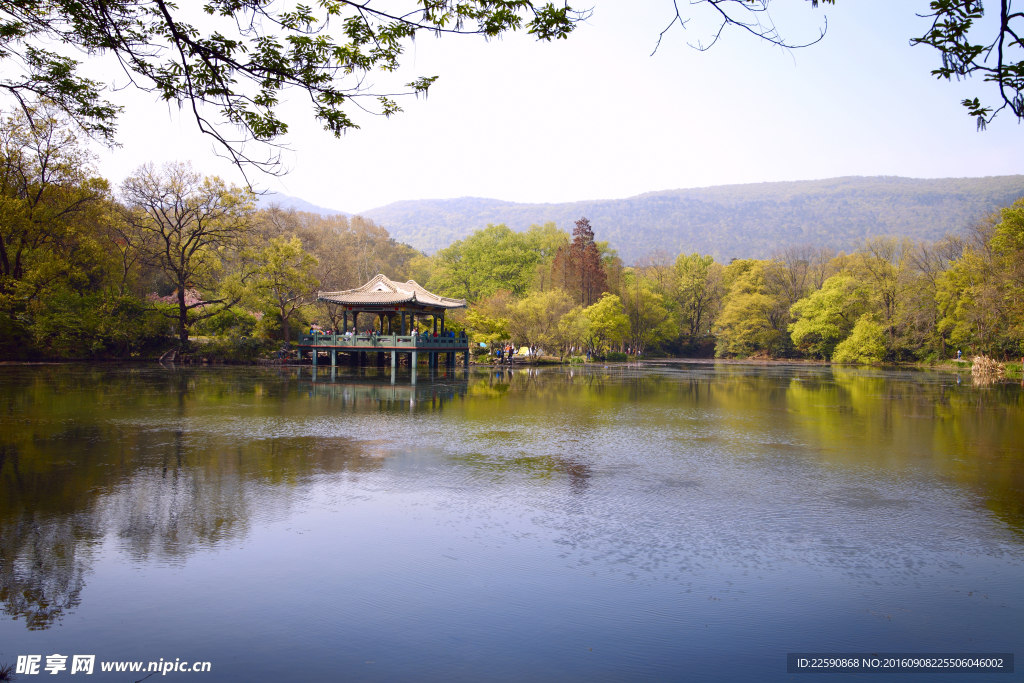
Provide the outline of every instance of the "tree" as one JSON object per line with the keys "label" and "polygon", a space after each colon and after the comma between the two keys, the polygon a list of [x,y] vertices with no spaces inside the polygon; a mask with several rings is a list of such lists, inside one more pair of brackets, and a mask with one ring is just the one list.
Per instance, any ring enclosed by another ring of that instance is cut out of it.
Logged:
{"label": "tree", "polygon": [[585,340],[591,351],[598,354],[603,353],[606,347],[622,342],[629,333],[629,321],[625,315],[620,297],[606,292],[599,301],[583,311],[589,321],[587,328],[588,336]]}
{"label": "tree", "polygon": [[836,275],[826,281],[823,288],[796,302],[792,307],[792,314],[796,321],[788,326],[793,343],[799,350],[824,359],[830,358],[837,344],[847,337],[862,314],[867,311],[869,295],[866,287],[848,275]]}
{"label": "tree", "polygon": [[644,255],[636,264],[634,270],[644,276],[658,293],[671,296],[673,276],[673,262],[668,252],[660,248],[656,248]]}
{"label": "tree", "polygon": [[649,345],[667,337],[671,334],[669,312],[664,303],[664,297],[651,289],[645,279],[632,274],[632,276],[622,289],[622,304],[628,325],[628,341],[638,355],[642,355],[647,349]]}
{"label": "tree", "polygon": [[906,344],[912,348],[919,348],[936,353],[940,359],[947,357],[948,330],[943,328],[940,323],[951,311],[952,300],[946,299],[940,302],[939,295],[940,284],[944,275],[964,253],[965,241],[959,236],[948,236],[936,243],[919,242],[910,253],[909,260],[915,275],[906,312],[901,317],[901,325],[905,333],[913,337]]}
{"label": "tree", "polygon": [[897,319],[901,307],[908,282],[909,268],[909,256],[912,245],[909,240],[889,237],[878,237],[865,240],[863,245],[854,256],[851,269],[855,276],[869,285],[881,312],[883,325],[889,338],[889,346],[895,350],[896,345]]}
{"label": "tree", "polygon": [[283,238],[274,238],[259,253],[254,285],[258,297],[273,307],[280,317],[283,331],[283,337],[286,344],[290,343],[290,320],[296,312],[314,302],[319,281],[314,271],[318,264],[317,259],[303,249],[302,241],[297,236],[288,241]]}
{"label": "tree", "polygon": [[510,307],[513,303],[511,295],[507,290],[499,290],[470,309],[467,314],[467,326],[470,331],[470,337],[474,342],[492,344],[510,339]]}
{"label": "tree", "polygon": [[[315,119],[336,136],[357,127],[345,111],[350,101],[373,100],[378,113],[389,116],[401,110],[391,92],[370,90],[365,81],[372,72],[395,72],[406,46],[420,34],[472,34],[492,38],[523,29],[540,40],[565,39],[588,13],[522,0],[421,0],[421,11],[407,12],[400,6],[366,2],[323,2],[318,11],[301,4],[290,10],[268,2],[233,0],[207,0],[200,13],[162,0],[21,0],[0,2],[0,58],[9,65],[4,74],[22,74],[0,80],[0,87],[28,109],[32,98],[48,98],[89,133],[112,144],[120,107],[100,98],[105,84],[79,75],[79,63],[48,48],[52,45],[70,45],[89,55],[112,54],[135,86],[189,110],[203,133],[213,136],[236,164],[276,168],[275,156],[262,161],[251,158],[244,145],[249,141],[271,142],[289,130],[276,111],[284,90],[297,89],[309,97]],[[425,95],[437,76],[426,76],[405,84],[405,94]],[[336,44],[331,33],[343,36]]]}
{"label": "tree", "polygon": [[591,335],[591,323],[582,306],[576,306],[562,317],[558,323],[558,337],[562,356],[571,349],[575,349],[578,356],[580,351]]}
{"label": "tree", "polygon": [[558,322],[572,307],[572,299],[562,290],[550,290],[546,292],[536,292],[509,306],[510,320],[509,328],[513,338],[517,343],[527,345],[533,353],[534,348],[544,345],[555,346],[558,342]]}
{"label": "tree", "polygon": [[538,291],[545,291],[556,286],[552,274],[552,262],[561,247],[567,245],[570,241],[570,235],[557,227],[556,223],[550,221],[542,225],[531,224],[526,233],[526,237],[531,249],[535,250],[539,257],[538,263],[535,267],[530,289]]}
{"label": "tree", "polygon": [[588,219],[584,217],[575,222],[572,242],[559,248],[552,264],[552,278],[556,286],[567,292],[579,303],[586,307],[597,301],[606,289],[606,277],[600,252],[594,240],[594,232]]}
{"label": "tree", "polygon": [[749,356],[758,351],[771,351],[779,346],[781,334],[774,323],[774,316],[778,306],[776,300],[765,293],[764,263],[750,260],[741,260],[731,264],[725,269],[724,278],[730,285],[722,310],[716,320],[716,356]]}
{"label": "tree", "polygon": [[722,270],[711,255],[702,256],[695,252],[690,255],[680,254],[675,261],[675,297],[680,310],[680,321],[681,331],[692,339],[698,336],[709,328],[716,310],[720,304],[722,295]]}
{"label": "tree", "polygon": [[[253,199],[251,192],[227,185],[217,177],[204,177],[193,171],[189,164],[166,164],[159,171],[151,165],[143,165],[121,185],[121,195],[126,205],[125,220],[139,233],[146,235],[143,259],[162,272],[175,289],[176,308],[171,315],[177,324],[180,345],[187,346],[189,327],[195,322],[212,316],[240,300],[243,292],[237,286],[230,292],[224,285],[239,284],[223,277],[224,262],[243,247],[250,227]],[[203,301],[196,294],[223,292],[220,296]]]}
{"label": "tree", "polygon": [[105,180],[92,175],[91,157],[80,145],[73,129],[52,107],[44,107],[7,115],[0,124],[0,307],[23,306],[37,298],[44,290],[59,280],[67,281],[86,275],[79,268],[84,264],[80,253],[94,233],[85,225],[103,211],[108,195],[108,186]]}
{"label": "tree", "polygon": [[1024,200],[1018,200],[1014,205],[986,218],[970,230],[962,254],[938,280],[936,302],[949,313],[939,323],[940,332],[948,333],[951,342],[988,355],[1018,356],[1024,352],[1024,303],[1021,292],[1024,285]]}
{"label": "tree", "polygon": [[474,302],[499,290],[507,290],[516,296],[525,295],[533,278],[535,267],[542,257],[541,253],[536,249],[529,234],[515,232],[503,224],[488,226],[438,252],[435,258],[435,269],[429,284],[433,290]]}
{"label": "tree", "polygon": [[831,359],[839,363],[876,363],[882,361],[886,353],[885,334],[883,327],[874,320],[872,314],[866,312],[857,321],[849,337],[837,345]]}
{"label": "tree", "polygon": [[999,19],[996,34],[978,42],[977,31],[971,31],[983,19],[985,12],[981,0],[932,0],[930,4],[932,25],[926,35],[911,40],[912,44],[930,45],[941,52],[943,66],[932,71],[932,75],[944,80],[961,79],[981,74],[983,81],[996,84],[998,93],[996,106],[984,106],[978,97],[963,99],[962,104],[976,120],[978,130],[983,130],[1000,111],[1007,108],[1020,120],[1024,118],[1024,59],[1020,59],[1024,44],[1024,13],[1012,11],[1013,0],[999,0]]}

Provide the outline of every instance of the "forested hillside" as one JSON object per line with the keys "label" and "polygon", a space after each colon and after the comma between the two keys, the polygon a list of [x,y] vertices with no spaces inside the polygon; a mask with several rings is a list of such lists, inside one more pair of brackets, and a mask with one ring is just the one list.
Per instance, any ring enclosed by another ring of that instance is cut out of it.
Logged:
{"label": "forested hillside", "polygon": [[734,185],[653,192],[629,198],[553,204],[522,204],[482,198],[402,201],[362,213],[387,229],[395,239],[432,253],[490,224],[504,223],[519,232],[531,225],[554,221],[561,229],[570,229],[574,221],[585,215],[602,238],[609,240],[628,265],[657,247],[671,253],[705,252],[727,262],[731,258],[764,258],[789,245],[808,244],[850,251],[866,237],[889,235],[936,241],[948,232],[957,232],[991,212],[1024,196],[1024,175],[977,178],[917,179],[894,177],[848,177],[823,180]]}

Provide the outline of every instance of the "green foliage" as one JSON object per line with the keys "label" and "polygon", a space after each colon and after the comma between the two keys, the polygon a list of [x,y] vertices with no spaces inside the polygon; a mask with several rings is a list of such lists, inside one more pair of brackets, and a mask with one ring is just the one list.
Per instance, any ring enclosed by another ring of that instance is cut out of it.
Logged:
{"label": "green foliage", "polygon": [[518,346],[543,347],[548,353],[560,346],[559,329],[559,322],[563,316],[572,309],[572,299],[562,290],[550,290],[546,292],[535,292],[510,306],[510,330],[512,338]]}
{"label": "green foliage", "polygon": [[509,319],[500,317],[491,317],[481,312],[471,309],[467,314],[467,329],[470,330],[469,337],[474,343],[494,344],[510,338]]}
{"label": "green foliage", "polygon": [[874,320],[872,314],[866,312],[857,321],[849,337],[837,345],[832,357],[833,361],[839,363],[877,363],[882,361],[886,354],[886,337],[883,327]]}
{"label": "green foliage", "polygon": [[208,360],[232,363],[251,363],[261,359],[277,358],[277,352],[282,346],[280,341],[262,337],[235,336],[208,339],[196,344],[192,353],[194,357],[204,358]]}
{"label": "green foliage", "polygon": [[624,311],[620,297],[606,292],[600,300],[584,310],[584,314],[588,322],[586,327],[587,335],[584,340],[587,345],[593,353],[602,353],[608,346],[622,342],[629,333],[629,321]]}
{"label": "green foliage", "polygon": [[[130,84],[195,113],[201,130],[217,139],[235,163],[276,167],[276,161],[258,162],[246,155],[246,140],[271,141],[288,132],[288,124],[277,114],[282,91],[293,87],[305,92],[313,103],[314,117],[336,137],[357,126],[346,113],[349,100],[367,100],[360,108],[375,108],[386,117],[401,111],[392,94],[401,88],[389,86],[376,92],[364,86],[370,74],[396,72],[405,49],[419,33],[480,35],[491,38],[522,30],[544,41],[567,37],[584,16],[566,6],[540,5],[514,0],[424,0],[420,11],[409,13],[399,6],[329,1],[319,4],[317,9],[300,4],[290,9],[267,3],[243,3],[218,0],[204,5],[203,12],[225,21],[187,23],[184,10],[172,3],[151,4],[140,0],[94,2],[28,0],[6,5],[0,23],[0,51],[8,76],[0,85],[21,100],[32,95],[51,100],[89,132],[112,144],[118,107],[99,98],[106,85],[78,74],[78,62],[47,49],[52,45],[67,45],[86,54],[111,53],[128,73]],[[421,76],[404,85],[405,92],[425,95],[438,76]]]}
{"label": "green foliage", "polygon": [[936,299],[946,314],[938,323],[938,329],[948,334],[951,342],[965,351],[998,357],[1002,356],[1019,357],[1024,351],[1024,251],[1021,247],[1024,201],[1019,201],[977,228],[963,253],[940,278],[937,284]]}
{"label": "green foliage", "polygon": [[707,330],[720,304],[722,293],[722,270],[711,255],[701,255],[696,252],[690,255],[680,254],[675,263],[675,297],[679,305],[681,330],[692,338],[698,336]]}
{"label": "green foliage", "polygon": [[754,292],[741,292],[730,296],[727,303],[717,321],[718,327],[716,347],[716,356],[747,357],[760,350],[770,350],[778,344],[779,334],[769,323],[767,316],[773,305],[769,296]]}
{"label": "green foliage", "polygon": [[560,343],[563,349],[573,348],[578,350],[583,347],[592,336],[591,322],[582,306],[576,306],[562,317],[558,324],[558,335]]}
{"label": "green foliage", "polygon": [[297,236],[290,239],[274,238],[258,253],[256,267],[251,288],[259,304],[274,311],[282,322],[282,330],[285,343],[290,343],[290,330],[289,321],[296,312],[315,301],[317,288],[320,283],[314,271],[318,264],[316,257],[305,251],[301,241]]}
{"label": "green foliage", "polygon": [[197,324],[194,330],[198,335],[224,337],[241,337],[252,336],[256,330],[259,321],[254,314],[240,307],[235,307],[223,309],[213,316]]}
{"label": "green foliage", "polygon": [[[1014,56],[1019,58],[1024,42],[1021,37],[1024,26],[1024,14],[1012,11],[1010,2],[1003,2],[1001,16],[999,22],[984,22],[985,10],[980,0],[933,0],[930,5],[932,25],[923,37],[911,39],[911,44],[929,45],[939,50],[942,56],[940,67],[933,70],[932,75],[947,80],[963,80],[974,75],[982,76],[981,80],[998,84],[996,103],[991,106],[984,106],[978,97],[965,98],[961,103],[976,120],[978,130],[983,130],[999,111],[1008,108],[1019,120],[1024,118],[1024,60],[1014,61]],[[992,27],[998,27],[995,33],[980,34],[979,25],[990,32]]]}
{"label": "green foliage", "polygon": [[623,286],[621,298],[628,325],[627,341],[638,354],[643,354],[653,344],[670,337],[674,331],[664,296],[651,290],[650,284],[637,277],[633,277],[632,282],[628,282]]}
{"label": "green foliage", "polygon": [[[121,185],[121,193],[127,205],[123,217],[135,239],[143,259],[157,268],[176,290],[178,305],[173,314],[181,346],[187,345],[190,326],[215,314],[220,310],[237,304],[244,295],[245,261],[226,263],[239,256],[246,243],[251,228],[254,199],[250,190],[229,186],[221,178],[204,176],[194,171],[189,164],[165,164],[160,170],[150,164],[142,166]],[[231,275],[225,278],[225,270],[230,264],[235,266]]]}
{"label": "green foliage", "polygon": [[1019,256],[1024,253],[1024,196],[1008,207],[1001,209],[1000,214],[1001,219],[995,230],[995,234],[992,239],[992,247],[1001,254]]}
{"label": "green foliage", "polygon": [[836,275],[825,281],[823,288],[794,304],[791,310],[796,320],[789,328],[794,345],[800,350],[818,358],[827,359],[831,357],[837,344],[847,336],[867,307],[868,292],[866,287],[848,275]]}
{"label": "green foliage", "polygon": [[21,112],[0,119],[0,309],[24,312],[25,306],[54,288],[87,289],[103,278],[106,258],[99,243],[95,222],[101,217],[108,193],[107,182],[92,175],[92,158],[79,144],[74,131],[49,106],[29,111],[32,118]]}
{"label": "green foliage", "polygon": [[604,359],[607,361],[616,362],[625,362],[629,360],[628,354],[622,352],[612,351],[604,355]]}
{"label": "green foliage", "polygon": [[533,277],[535,267],[541,262],[544,234],[536,233],[516,233],[502,223],[477,231],[464,240],[458,241],[437,253],[435,260],[435,268],[429,284],[430,289],[449,296],[475,301],[493,294],[499,290],[507,290],[517,297],[523,296],[528,290]]}
{"label": "green foliage", "polygon": [[53,293],[34,307],[31,327],[35,348],[48,357],[65,358],[96,358],[119,357],[124,358],[151,355],[163,350],[169,342],[167,322],[156,308],[130,296],[121,296],[109,291],[82,295],[65,290]]}
{"label": "green foliage", "polygon": [[745,260],[732,263],[725,270],[725,282],[731,282],[725,304],[716,321],[716,356],[727,356],[746,357],[758,351],[777,349],[781,334],[772,326],[771,315],[777,303],[765,293],[764,266],[762,262]]}

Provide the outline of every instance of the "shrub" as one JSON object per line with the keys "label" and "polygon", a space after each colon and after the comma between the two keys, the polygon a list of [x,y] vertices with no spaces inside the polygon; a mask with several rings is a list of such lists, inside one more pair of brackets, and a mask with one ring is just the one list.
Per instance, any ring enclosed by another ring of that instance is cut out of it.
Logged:
{"label": "shrub", "polygon": [[883,328],[873,320],[871,314],[864,314],[858,320],[849,337],[837,345],[833,354],[832,361],[840,363],[873,363],[882,361],[885,356],[885,338]]}
{"label": "shrub", "polygon": [[197,344],[193,351],[193,355],[217,361],[228,362],[253,362],[261,358],[276,357],[276,353],[282,346],[282,342],[263,338],[249,337],[231,337],[229,338],[216,338]]}

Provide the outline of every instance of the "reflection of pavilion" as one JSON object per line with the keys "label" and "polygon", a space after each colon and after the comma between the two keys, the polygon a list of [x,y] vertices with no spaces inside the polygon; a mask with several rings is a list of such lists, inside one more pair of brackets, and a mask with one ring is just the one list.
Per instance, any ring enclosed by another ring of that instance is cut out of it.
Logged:
{"label": "reflection of pavilion", "polygon": [[[403,402],[411,404],[422,401],[439,401],[443,404],[447,400],[460,396],[465,396],[468,390],[468,371],[460,368],[449,368],[431,369],[421,374],[418,384],[415,366],[407,371],[411,378],[411,383],[396,383],[397,372],[394,366],[390,370],[390,383],[386,374],[372,375],[374,371],[370,369],[365,374],[353,375],[343,370],[340,375],[335,367],[319,369],[313,366],[309,380],[312,393],[340,399],[343,404],[347,401],[369,401],[389,403]],[[300,381],[305,380],[305,371],[300,370]]]}
{"label": "reflection of pavilion", "polygon": [[[299,343],[300,357],[308,352],[315,367],[321,352],[329,352],[332,367],[336,365],[338,350],[348,353],[352,364],[366,365],[370,354],[377,353],[377,365],[384,365],[384,353],[390,352],[392,367],[396,367],[399,353],[410,353],[410,367],[416,367],[419,352],[427,352],[429,368],[437,368],[440,354],[445,354],[448,367],[454,366],[456,353],[464,353],[464,365],[469,365],[469,340],[464,336],[450,336],[445,329],[444,315],[447,310],[465,307],[466,301],[443,297],[430,293],[414,281],[399,284],[379,274],[360,288],[337,292],[320,292],[317,300],[341,306],[343,313],[343,328],[339,333],[328,335],[316,333],[301,336]],[[417,316],[433,318],[432,332],[416,333],[415,324]],[[370,326],[360,333],[359,314],[370,315]],[[350,313],[352,318],[350,336],[349,317]]]}

